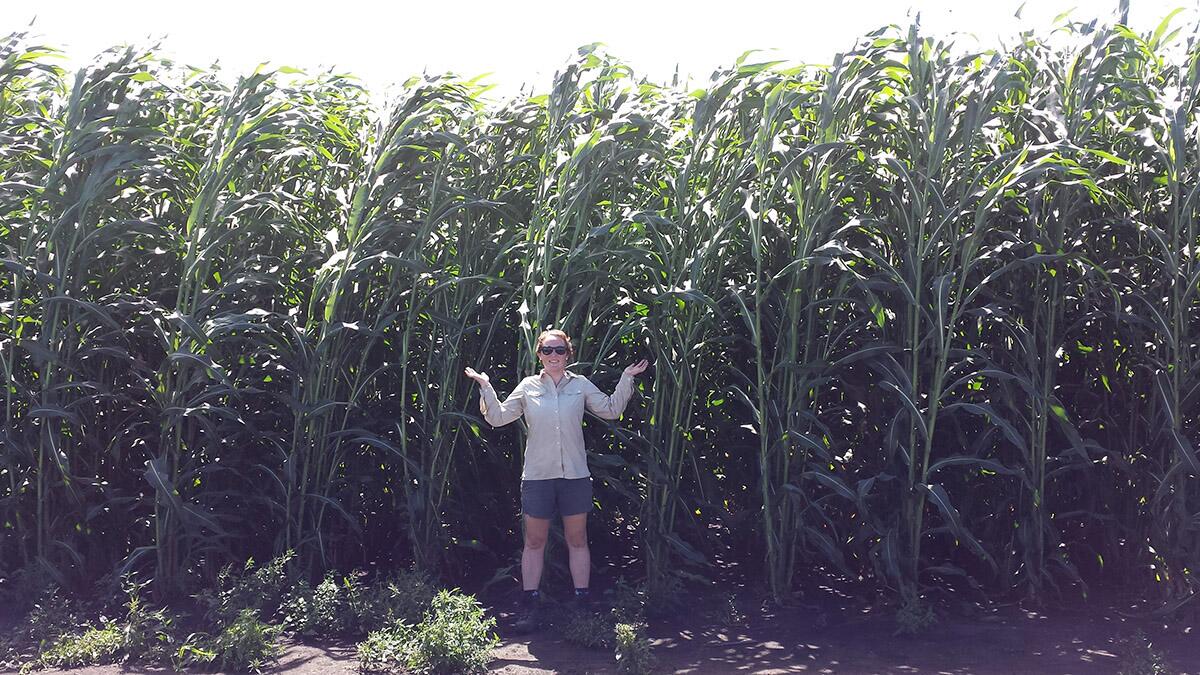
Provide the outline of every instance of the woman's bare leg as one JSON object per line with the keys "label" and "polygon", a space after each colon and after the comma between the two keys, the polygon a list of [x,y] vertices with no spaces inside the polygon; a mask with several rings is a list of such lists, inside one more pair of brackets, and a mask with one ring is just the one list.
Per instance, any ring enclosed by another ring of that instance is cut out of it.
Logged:
{"label": "woman's bare leg", "polygon": [[523,589],[527,591],[538,589],[544,566],[544,552],[551,520],[524,515],[524,546],[521,559],[522,579]]}
{"label": "woman's bare leg", "polygon": [[575,588],[588,588],[590,579],[590,551],[588,545],[586,528],[587,512],[563,517],[564,536],[566,540],[569,554],[569,565],[572,578]]}

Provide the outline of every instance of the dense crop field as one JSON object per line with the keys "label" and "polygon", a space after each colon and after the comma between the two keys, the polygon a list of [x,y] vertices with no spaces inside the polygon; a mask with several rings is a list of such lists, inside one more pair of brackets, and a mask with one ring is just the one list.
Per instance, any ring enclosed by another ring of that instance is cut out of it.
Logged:
{"label": "dense crop field", "polygon": [[328,569],[417,566],[451,580],[490,577],[516,559],[521,430],[488,428],[463,367],[489,371],[502,395],[536,365],[530,344],[541,329],[560,326],[576,338],[579,371],[610,390],[624,364],[644,356],[654,361],[621,422],[587,421],[598,500],[590,532],[598,554],[633,561],[652,589],[714,574],[715,564],[735,561],[777,598],[791,594],[818,568],[912,605],[938,591],[972,588],[988,597],[1076,595],[1117,578],[1170,607],[1200,589],[1200,53],[1196,34],[1067,23],[1053,36],[1023,35],[1002,51],[970,54],[912,28],[883,28],[825,66],[790,68],[745,57],[698,88],[648,83],[598,47],[583,48],[543,95],[494,102],[476,82],[449,77],[414,79],[383,105],[346,77],[263,71],[228,80],[133,49],[115,49],[75,74],[58,69],[53,51],[16,34],[0,41],[0,367],[5,385],[0,445],[0,577],[38,572],[75,587],[116,569],[142,572],[164,597],[194,590],[226,563],[288,551],[313,579]]}

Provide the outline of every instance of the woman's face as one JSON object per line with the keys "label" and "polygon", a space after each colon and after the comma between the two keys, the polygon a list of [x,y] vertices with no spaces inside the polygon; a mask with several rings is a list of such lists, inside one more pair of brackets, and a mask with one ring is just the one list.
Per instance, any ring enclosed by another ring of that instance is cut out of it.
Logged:
{"label": "woman's face", "polygon": [[556,350],[549,354],[544,353],[543,349],[550,348],[561,348],[565,349],[567,345],[562,339],[554,336],[548,336],[543,340],[542,344],[537,353],[539,359],[546,370],[555,371],[564,369],[570,353],[559,354]]}

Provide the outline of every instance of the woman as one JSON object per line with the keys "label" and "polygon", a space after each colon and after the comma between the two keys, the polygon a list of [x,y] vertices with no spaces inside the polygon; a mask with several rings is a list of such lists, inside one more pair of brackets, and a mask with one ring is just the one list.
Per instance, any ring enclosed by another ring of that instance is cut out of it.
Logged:
{"label": "woman", "polygon": [[574,355],[570,338],[562,330],[547,330],[538,337],[536,343],[537,356],[542,365],[542,373],[522,379],[505,401],[500,402],[488,376],[468,367],[464,373],[481,386],[480,408],[486,421],[494,427],[504,426],[524,415],[528,428],[522,475],[521,498],[525,529],[521,564],[524,595],[517,629],[527,631],[537,627],[538,588],[544,565],[544,549],[551,521],[556,511],[562,516],[564,535],[568,546],[569,566],[578,602],[586,602],[589,588],[590,556],[586,533],[586,518],[592,504],[592,488],[583,441],[582,418],[585,410],[603,419],[617,419],[622,413],[633,392],[633,379],[647,368],[648,362],[644,359],[625,368],[612,396],[607,396],[585,377],[566,370]]}

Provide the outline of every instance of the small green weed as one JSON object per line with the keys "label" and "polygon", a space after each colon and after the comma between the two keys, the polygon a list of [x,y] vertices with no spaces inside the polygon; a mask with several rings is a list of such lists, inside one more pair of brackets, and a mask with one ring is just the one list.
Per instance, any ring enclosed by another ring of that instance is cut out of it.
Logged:
{"label": "small green weed", "polygon": [[177,669],[189,666],[239,672],[260,672],[279,656],[280,648],[276,641],[281,629],[259,621],[256,610],[244,607],[235,618],[214,637],[203,633],[192,634],[178,649],[175,654],[174,664]]}
{"label": "small green weed", "polygon": [[175,650],[175,630],[179,618],[164,608],[154,608],[146,604],[141,597],[141,590],[145,583],[139,584],[127,579],[122,583],[127,600],[125,601],[126,617],[123,629],[124,636],[122,650],[128,659],[135,662],[162,663],[168,662]]}
{"label": "small green weed", "polygon": [[214,624],[223,626],[235,620],[243,609],[254,609],[260,616],[269,617],[275,613],[290,584],[287,566],[294,557],[294,553],[290,550],[254,570],[254,559],[248,559],[239,572],[232,565],[226,566],[218,575],[216,590],[201,592],[197,598],[208,607],[206,618]]}
{"label": "small green weed", "polygon": [[616,624],[614,631],[615,643],[615,655],[618,671],[624,675],[642,675],[653,672],[656,664],[656,660],[653,654],[651,641],[645,636],[645,623],[629,623],[623,622]]}
{"label": "small green weed", "polygon": [[483,609],[473,597],[460,592],[442,590],[434,597],[431,608],[423,622],[414,626],[400,619],[372,633],[357,647],[361,668],[368,672],[461,673],[483,672],[490,659],[490,652],[499,642],[494,633],[495,618],[485,618]]}
{"label": "small green weed", "polygon": [[356,646],[357,656],[362,671],[369,673],[390,673],[403,671],[408,664],[412,648],[411,639],[415,631],[414,627],[402,621],[397,621],[389,625],[368,634],[367,638]]}

